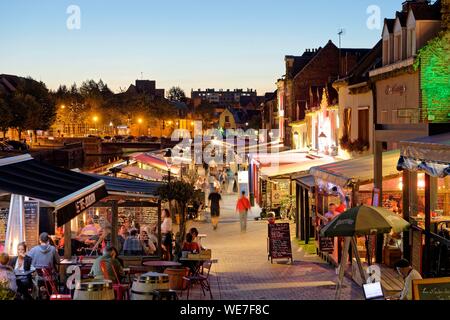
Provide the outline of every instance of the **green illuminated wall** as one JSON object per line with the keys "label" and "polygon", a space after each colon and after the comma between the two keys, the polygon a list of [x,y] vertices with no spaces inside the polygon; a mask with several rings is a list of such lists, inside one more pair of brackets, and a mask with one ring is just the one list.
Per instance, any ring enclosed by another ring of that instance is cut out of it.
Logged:
{"label": "green illuminated wall", "polygon": [[450,122],[450,31],[447,31],[431,41],[419,51],[417,62],[415,66],[416,68],[420,67],[421,79],[422,101],[422,111],[421,116],[423,122],[443,123]]}

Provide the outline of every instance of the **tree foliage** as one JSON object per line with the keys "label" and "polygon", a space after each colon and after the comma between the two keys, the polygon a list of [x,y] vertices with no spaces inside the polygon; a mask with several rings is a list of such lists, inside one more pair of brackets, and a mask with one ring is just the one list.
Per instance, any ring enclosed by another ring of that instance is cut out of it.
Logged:
{"label": "tree foliage", "polygon": [[178,101],[180,102],[185,100],[186,96],[185,92],[180,87],[176,86],[173,87],[168,90],[168,100],[173,102],[174,101]]}
{"label": "tree foliage", "polygon": [[157,193],[160,197],[162,201],[176,201],[177,205],[180,210],[180,233],[177,241],[178,242],[177,248],[180,248],[182,242],[185,237],[186,232],[187,212],[187,205],[194,200],[196,196],[196,192],[194,188],[193,184],[187,182],[181,181],[176,181],[174,182],[168,183],[160,187],[157,191]]}

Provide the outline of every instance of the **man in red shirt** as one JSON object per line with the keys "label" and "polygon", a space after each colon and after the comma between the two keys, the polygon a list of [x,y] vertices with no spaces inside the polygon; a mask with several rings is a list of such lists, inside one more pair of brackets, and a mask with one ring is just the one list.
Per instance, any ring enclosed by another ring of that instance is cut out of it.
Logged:
{"label": "man in red shirt", "polygon": [[245,195],[245,191],[242,191],[242,196],[238,199],[236,207],[236,212],[238,212],[240,217],[241,232],[246,232],[247,224],[248,211],[251,209],[251,205],[249,200]]}

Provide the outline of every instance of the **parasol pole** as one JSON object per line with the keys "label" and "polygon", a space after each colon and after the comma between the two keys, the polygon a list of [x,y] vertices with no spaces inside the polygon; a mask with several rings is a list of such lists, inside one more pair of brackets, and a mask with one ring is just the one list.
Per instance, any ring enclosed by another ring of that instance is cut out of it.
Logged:
{"label": "parasol pole", "polygon": [[347,263],[349,248],[351,240],[351,237],[345,237],[342,255],[341,256],[341,260],[339,268],[339,275],[335,296],[335,300],[340,300],[341,291],[343,283],[343,280],[345,272],[345,267]]}
{"label": "parasol pole", "polygon": [[360,257],[357,247],[357,242],[356,237],[352,237],[351,242],[353,250],[357,263],[360,274],[364,284],[367,283],[366,273],[364,272]]}

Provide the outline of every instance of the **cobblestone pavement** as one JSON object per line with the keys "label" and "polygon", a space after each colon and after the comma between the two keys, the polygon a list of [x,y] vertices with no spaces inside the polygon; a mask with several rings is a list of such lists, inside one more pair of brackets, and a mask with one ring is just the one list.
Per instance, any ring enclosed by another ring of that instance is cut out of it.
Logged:
{"label": "cobblestone pavement", "polygon": [[[272,264],[267,260],[267,222],[255,221],[253,217],[260,213],[256,208],[250,216],[246,233],[241,234],[238,217],[234,212],[235,201],[237,196],[224,196],[224,203],[222,207],[221,218],[218,229],[214,231],[208,222],[194,222],[188,225],[197,227],[200,232],[209,235],[202,242],[203,246],[212,249],[213,259],[218,261],[213,266],[210,278],[214,299],[227,300],[328,300],[334,299],[337,276],[334,268],[323,261],[315,255],[308,255],[292,241],[294,260],[292,265],[281,260]],[[352,300],[363,299],[362,290],[349,280],[345,278],[342,293],[342,299]],[[204,298],[200,289],[196,288],[191,294],[190,299],[209,299],[208,295]],[[295,226],[291,225],[291,232],[295,231]],[[185,293],[182,298],[186,298]]]}

